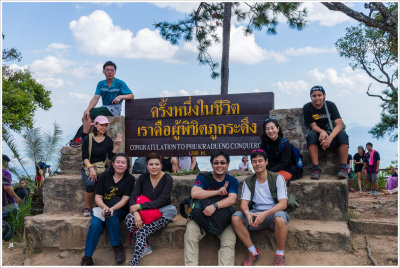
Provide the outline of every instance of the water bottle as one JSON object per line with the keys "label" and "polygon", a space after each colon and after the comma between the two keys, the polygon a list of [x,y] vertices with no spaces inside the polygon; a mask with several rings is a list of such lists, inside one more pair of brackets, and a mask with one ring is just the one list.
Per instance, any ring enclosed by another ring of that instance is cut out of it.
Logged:
{"label": "water bottle", "polygon": [[303,166],[301,158],[299,158],[297,162],[297,167],[302,168]]}

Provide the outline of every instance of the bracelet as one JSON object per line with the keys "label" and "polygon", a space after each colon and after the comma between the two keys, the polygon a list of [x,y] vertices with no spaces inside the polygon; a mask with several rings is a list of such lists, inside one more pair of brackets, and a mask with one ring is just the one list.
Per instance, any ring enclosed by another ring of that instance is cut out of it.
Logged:
{"label": "bracelet", "polygon": [[92,164],[89,164],[85,167],[89,168],[92,167]]}
{"label": "bracelet", "polygon": [[94,167],[91,165],[88,167],[88,171],[89,170]]}
{"label": "bracelet", "polygon": [[142,210],[141,204],[139,204],[139,210]]}

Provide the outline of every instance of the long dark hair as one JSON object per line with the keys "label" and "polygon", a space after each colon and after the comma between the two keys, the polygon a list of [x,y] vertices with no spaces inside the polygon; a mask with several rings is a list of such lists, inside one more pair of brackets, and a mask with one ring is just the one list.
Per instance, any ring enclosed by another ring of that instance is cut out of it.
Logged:
{"label": "long dark hair", "polygon": [[273,142],[266,134],[265,128],[266,130],[266,125],[271,122],[278,128],[279,128],[278,134],[278,138],[282,140],[283,136],[282,130],[278,122],[275,118],[268,118],[264,121],[263,126],[263,132],[260,136],[262,142],[261,143],[261,148],[263,148],[265,149],[267,144],[269,144]]}
{"label": "long dark hair", "polygon": [[[98,131],[96,127],[96,124],[99,124],[97,123],[96,122],[93,126],[93,132],[94,136],[97,136],[98,135]],[[104,134],[104,136],[107,136],[107,130]]]}
{"label": "long dark hair", "polygon": [[[127,162],[127,168],[124,173],[124,177],[129,175],[129,173],[131,166],[129,157],[124,153],[118,153],[116,154],[115,154],[111,161],[113,164],[116,160],[116,158],[121,156],[125,158]],[[111,165],[110,170],[110,174],[113,175],[115,174],[115,171],[113,165]]]}

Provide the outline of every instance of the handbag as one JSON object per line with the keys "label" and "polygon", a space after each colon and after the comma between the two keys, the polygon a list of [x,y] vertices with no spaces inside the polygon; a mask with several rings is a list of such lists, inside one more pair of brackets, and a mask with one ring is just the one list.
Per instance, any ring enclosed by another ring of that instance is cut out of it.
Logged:
{"label": "handbag", "polygon": [[[104,172],[106,167],[106,162],[104,161],[100,161],[91,164],[95,171],[97,176],[98,176]],[[93,133],[89,134],[89,146],[88,150],[89,154],[89,162],[91,159],[92,141],[93,137]],[[85,170],[85,174],[89,177],[90,173],[89,169],[83,163],[83,169]]]}

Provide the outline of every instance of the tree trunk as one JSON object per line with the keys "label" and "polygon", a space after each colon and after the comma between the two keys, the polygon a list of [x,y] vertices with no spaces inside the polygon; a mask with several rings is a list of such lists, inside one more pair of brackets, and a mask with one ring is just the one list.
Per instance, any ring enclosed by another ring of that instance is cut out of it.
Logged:
{"label": "tree trunk", "polygon": [[230,41],[231,19],[232,2],[225,2],[224,4],[224,8],[223,31],[222,49],[221,72],[221,95],[225,95],[228,94],[229,71],[229,55]]}

